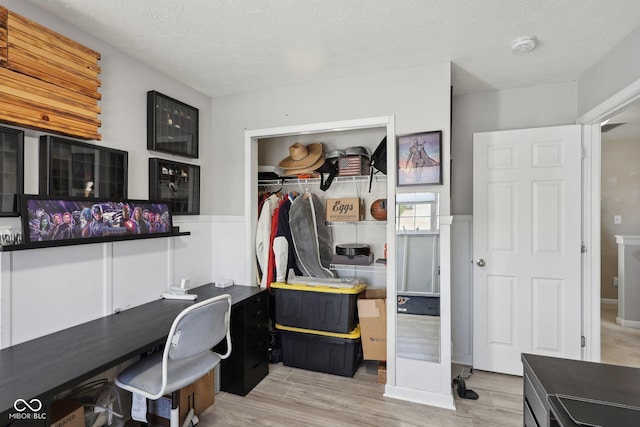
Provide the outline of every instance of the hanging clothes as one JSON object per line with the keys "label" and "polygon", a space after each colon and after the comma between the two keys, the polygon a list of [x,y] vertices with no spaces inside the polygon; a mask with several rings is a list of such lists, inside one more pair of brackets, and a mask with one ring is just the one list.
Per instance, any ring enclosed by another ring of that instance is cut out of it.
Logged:
{"label": "hanging clothes", "polygon": [[267,274],[269,254],[271,250],[270,240],[271,234],[271,224],[274,210],[279,205],[279,197],[275,194],[271,194],[264,202],[260,211],[256,233],[256,255],[258,263],[258,266],[262,272],[260,280],[258,282],[261,287],[266,287],[267,279]]}
{"label": "hanging clothes", "polygon": [[321,199],[316,195],[307,191],[293,202],[290,209],[289,222],[296,258],[297,265],[305,276],[322,277],[335,277],[334,273],[329,269],[333,254],[332,235],[324,219],[324,205]]}
{"label": "hanging clothes", "polygon": [[278,217],[278,226],[275,238],[273,244],[273,250],[275,257],[275,281],[286,283],[288,280],[288,273],[292,268],[296,275],[302,275],[302,273],[296,265],[294,247],[289,224],[289,215],[292,201],[295,197],[294,193],[290,193],[281,204]]}
{"label": "hanging clothes", "polygon": [[270,234],[269,243],[268,258],[267,269],[264,275],[266,276],[265,283],[267,289],[270,289],[270,285],[275,279],[275,255],[273,246],[276,235],[278,228],[278,219],[280,208],[284,200],[279,200],[278,204],[274,209],[271,221],[271,230]]}

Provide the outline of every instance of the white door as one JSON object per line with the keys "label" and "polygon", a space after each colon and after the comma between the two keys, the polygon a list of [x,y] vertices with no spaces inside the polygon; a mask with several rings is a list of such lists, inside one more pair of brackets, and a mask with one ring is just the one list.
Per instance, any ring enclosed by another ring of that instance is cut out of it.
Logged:
{"label": "white door", "polygon": [[477,369],[522,376],[521,352],[578,359],[581,355],[581,239],[581,129],[579,125],[473,134],[473,246],[474,262],[473,285],[473,366]]}

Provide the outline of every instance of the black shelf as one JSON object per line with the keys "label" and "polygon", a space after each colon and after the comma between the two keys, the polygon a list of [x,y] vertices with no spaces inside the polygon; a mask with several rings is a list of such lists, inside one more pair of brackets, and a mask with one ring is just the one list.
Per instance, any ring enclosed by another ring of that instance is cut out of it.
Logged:
{"label": "black shelf", "polygon": [[16,129],[0,127],[0,216],[18,216],[19,209],[17,195],[23,192],[24,186],[23,176],[24,160],[24,132]]}
{"label": "black shelf", "polygon": [[183,156],[191,158],[198,158],[199,110],[182,102],[153,90],[147,92],[147,148],[150,150]]}
{"label": "black shelf", "polygon": [[39,193],[43,195],[72,197],[126,199],[128,191],[128,153],[124,151],[68,139],[50,135],[41,135],[39,141]]}
{"label": "black shelf", "polygon": [[71,246],[98,243],[106,243],[122,241],[141,240],[146,239],[185,236],[189,236],[191,232],[174,232],[176,233],[164,234],[127,235],[115,236],[107,239],[103,237],[95,238],[89,238],[77,239],[36,242],[24,243],[16,245],[10,245],[0,246],[0,252],[6,252],[54,247]]}
{"label": "black shelf", "polygon": [[200,166],[158,158],[149,158],[149,198],[161,202],[167,203],[173,215],[200,215]]}

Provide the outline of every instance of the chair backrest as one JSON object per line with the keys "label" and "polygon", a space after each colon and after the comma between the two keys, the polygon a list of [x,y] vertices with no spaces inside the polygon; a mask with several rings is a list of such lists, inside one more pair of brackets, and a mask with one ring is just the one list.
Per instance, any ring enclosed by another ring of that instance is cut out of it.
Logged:
{"label": "chair backrest", "polygon": [[174,321],[166,342],[165,351],[167,357],[174,360],[188,358],[204,352],[210,350],[226,337],[228,350],[226,355],[221,355],[221,359],[229,356],[231,350],[230,331],[230,319],[231,297],[227,294],[208,299],[188,307],[179,314]]}

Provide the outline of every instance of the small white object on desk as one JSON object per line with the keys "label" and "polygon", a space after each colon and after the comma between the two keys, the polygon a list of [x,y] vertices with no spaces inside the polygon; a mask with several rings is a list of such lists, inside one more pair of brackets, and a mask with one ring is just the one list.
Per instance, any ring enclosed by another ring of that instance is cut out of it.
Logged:
{"label": "small white object on desk", "polygon": [[188,294],[190,280],[188,278],[181,279],[180,287],[172,286],[170,288],[170,293],[163,293],[162,296],[165,299],[192,300],[195,300],[198,296],[194,294]]}
{"label": "small white object on desk", "polygon": [[225,279],[220,282],[215,282],[215,287],[220,288],[225,288],[230,287],[234,285],[234,281],[231,279]]}
{"label": "small white object on desk", "polygon": [[179,295],[181,294],[166,293],[162,293],[162,297],[165,299],[186,300],[193,300],[197,299],[197,295],[195,294],[185,294]]}
{"label": "small white object on desk", "polygon": [[170,293],[176,295],[186,295],[188,290],[187,288],[183,288],[173,287],[173,285],[170,289]]}

